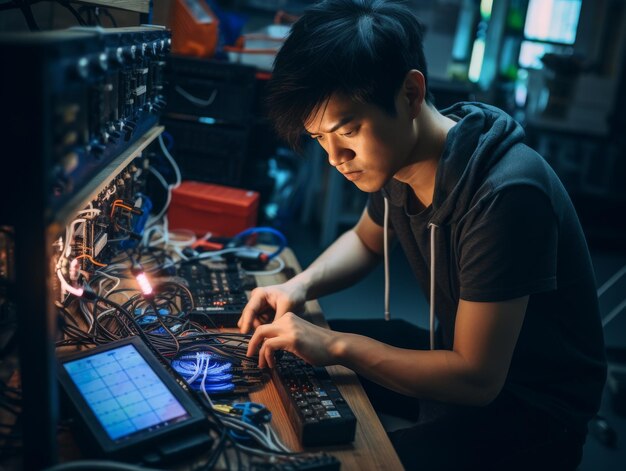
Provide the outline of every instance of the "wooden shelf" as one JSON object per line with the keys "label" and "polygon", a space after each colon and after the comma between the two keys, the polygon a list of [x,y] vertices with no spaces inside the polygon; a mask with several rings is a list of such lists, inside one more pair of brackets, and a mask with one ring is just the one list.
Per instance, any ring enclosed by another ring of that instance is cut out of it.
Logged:
{"label": "wooden shelf", "polygon": [[150,9],[150,0],[93,0],[87,1],[77,0],[76,3],[88,5],[99,6],[109,8],[113,8],[144,13],[149,13]]}

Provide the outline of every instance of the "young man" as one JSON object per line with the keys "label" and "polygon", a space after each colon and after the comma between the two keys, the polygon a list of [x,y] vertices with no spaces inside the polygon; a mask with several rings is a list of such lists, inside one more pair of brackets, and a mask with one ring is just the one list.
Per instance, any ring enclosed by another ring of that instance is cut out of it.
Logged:
{"label": "young man", "polygon": [[[343,364],[361,375],[375,407],[394,406],[406,415],[417,415],[417,425],[389,434],[407,469],[574,469],[579,463],[589,420],[598,410],[605,377],[604,349],[592,266],[582,230],[566,191],[545,161],[523,143],[523,129],[501,110],[479,103],[460,103],[440,113],[430,99],[420,23],[404,5],[380,0],[329,0],[312,7],[295,25],[276,59],[269,100],[270,113],[280,134],[295,144],[304,130],[326,150],[330,164],[369,196],[368,204],[356,226],[338,239],[310,267],[284,284],[254,290],[238,324],[243,332],[256,328],[247,354],[259,353],[259,365],[273,367],[277,350],[287,350],[316,365]],[[342,289],[362,278],[382,257],[392,240],[400,243],[424,292],[430,294],[431,330],[428,341],[412,324],[397,322],[336,322],[332,331],[315,326],[294,314],[302,310],[305,301]],[[268,311],[275,315],[271,324],[263,324]],[[439,323],[435,336],[434,316]]]}

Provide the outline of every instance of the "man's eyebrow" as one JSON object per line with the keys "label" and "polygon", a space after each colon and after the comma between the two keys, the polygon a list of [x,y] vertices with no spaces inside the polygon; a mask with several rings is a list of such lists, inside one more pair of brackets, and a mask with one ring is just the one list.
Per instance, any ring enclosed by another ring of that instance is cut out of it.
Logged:
{"label": "man's eyebrow", "polygon": [[[338,129],[355,119],[354,115],[348,115],[342,118],[327,131],[320,131],[326,133],[330,133],[334,132]],[[307,134],[312,135],[319,134],[316,132],[312,132],[306,131]]]}

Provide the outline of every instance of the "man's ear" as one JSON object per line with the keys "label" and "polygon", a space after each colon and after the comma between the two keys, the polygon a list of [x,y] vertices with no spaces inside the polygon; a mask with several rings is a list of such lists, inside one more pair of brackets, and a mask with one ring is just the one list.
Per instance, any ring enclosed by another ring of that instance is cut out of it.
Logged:
{"label": "man's ear", "polygon": [[422,105],[425,99],[425,79],[423,74],[419,70],[413,69],[406,74],[402,89],[409,106],[409,114],[412,119],[417,117],[420,114]]}

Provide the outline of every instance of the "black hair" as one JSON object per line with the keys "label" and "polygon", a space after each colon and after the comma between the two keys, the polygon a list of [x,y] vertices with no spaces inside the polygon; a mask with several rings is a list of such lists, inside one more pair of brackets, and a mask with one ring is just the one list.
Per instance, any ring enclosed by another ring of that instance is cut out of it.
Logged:
{"label": "black hair", "polygon": [[272,76],[268,86],[268,114],[280,137],[284,138],[292,147],[297,148],[304,128],[305,121],[318,106],[322,104],[335,93],[339,93],[357,102],[370,103],[378,106],[391,115],[395,115],[395,97],[408,71],[414,69],[420,70],[426,79],[426,100],[432,102],[428,89],[427,66],[423,51],[423,26],[407,5],[399,1],[385,0],[324,0],[308,8],[303,15],[292,27],[289,35],[275,58]]}

